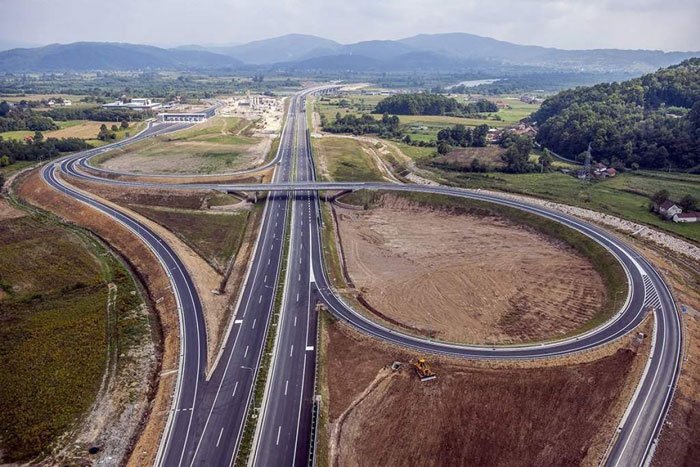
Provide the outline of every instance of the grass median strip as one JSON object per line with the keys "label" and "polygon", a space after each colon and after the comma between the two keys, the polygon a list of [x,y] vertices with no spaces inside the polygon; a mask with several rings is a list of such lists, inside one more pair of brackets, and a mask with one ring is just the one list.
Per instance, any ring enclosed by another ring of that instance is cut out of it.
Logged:
{"label": "grass median strip", "polygon": [[266,333],[264,349],[256,376],[253,395],[249,405],[243,433],[234,465],[242,467],[247,465],[253,446],[253,442],[266,385],[272,360],[272,356],[282,304],[284,286],[288,263],[291,216],[288,216],[285,225],[285,232],[283,238],[282,262],[279,272],[279,276],[275,294],[272,317]]}

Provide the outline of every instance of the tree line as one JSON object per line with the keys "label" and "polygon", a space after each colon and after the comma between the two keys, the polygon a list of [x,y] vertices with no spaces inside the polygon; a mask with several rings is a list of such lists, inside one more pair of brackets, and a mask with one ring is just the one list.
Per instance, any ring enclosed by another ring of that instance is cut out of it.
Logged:
{"label": "tree line", "polygon": [[0,136],[0,160],[3,165],[9,165],[19,161],[40,161],[55,157],[63,153],[74,152],[89,149],[91,146],[83,140],[79,138],[45,138],[41,132],[37,131],[34,136],[28,141],[6,140]]}
{"label": "tree line", "polygon": [[55,130],[60,127],[50,118],[33,111],[29,107],[10,106],[5,100],[0,103],[0,132],[28,130],[33,131],[46,131]]}
{"label": "tree line", "polygon": [[153,116],[153,113],[148,111],[140,111],[129,109],[115,109],[93,108],[63,107],[50,109],[43,114],[57,121],[80,120],[107,121],[113,122],[132,121],[140,121]]}
{"label": "tree line", "polygon": [[538,125],[537,142],[558,153],[571,158],[583,158],[590,142],[593,158],[609,165],[653,169],[672,169],[700,172],[700,58],[694,58],[677,65],[634,79],[618,83],[608,83],[568,90],[546,99],[540,109],[531,116]]}
{"label": "tree line", "polygon": [[484,99],[478,101],[465,104],[459,102],[455,99],[438,94],[424,93],[412,93],[408,94],[398,94],[385,98],[376,105],[374,113],[386,113],[400,115],[438,115],[467,116],[485,112],[497,112],[498,108],[495,103]]}
{"label": "tree line", "polygon": [[321,114],[321,123],[323,130],[332,133],[350,133],[354,135],[375,134],[384,137],[399,137],[401,134],[399,127],[400,120],[396,115],[390,116],[386,113],[379,121],[369,114],[364,114],[358,117],[353,114],[342,115],[338,112],[333,121],[328,121],[325,115]]}
{"label": "tree line", "polygon": [[454,149],[454,147],[487,147],[487,138],[489,130],[489,126],[484,124],[476,127],[473,130],[460,124],[458,124],[453,127],[441,129],[437,134],[437,149],[439,154],[446,154]]}

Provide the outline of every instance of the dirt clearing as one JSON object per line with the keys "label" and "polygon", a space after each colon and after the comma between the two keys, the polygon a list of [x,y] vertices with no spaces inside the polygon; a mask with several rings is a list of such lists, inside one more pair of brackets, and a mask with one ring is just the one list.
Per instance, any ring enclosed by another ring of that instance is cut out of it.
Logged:
{"label": "dirt clearing", "polygon": [[[428,361],[438,376],[436,380],[421,383],[408,363],[416,359],[417,355],[363,336],[345,325],[327,318],[322,327],[322,350],[326,364],[322,368],[325,385],[323,419],[326,423],[322,436],[321,453],[330,466],[376,465],[495,465],[504,466],[535,465],[596,465],[607,446],[645,363],[649,339],[639,340],[630,338],[607,349],[607,354],[600,359],[559,366],[538,366],[546,362],[521,363],[512,365],[428,357]],[[395,360],[403,363],[397,372],[388,368]]]}
{"label": "dirt clearing", "polygon": [[383,196],[381,206],[364,211],[337,207],[340,235],[350,277],[369,305],[388,318],[413,331],[447,341],[478,343],[511,343],[550,338],[568,334],[582,326],[600,310],[606,293],[602,279],[589,261],[568,246],[500,217],[453,214],[418,205],[397,196]]}
{"label": "dirt clearing", "polygon": [[222,173],[251,168],[263,162],[269,151],[273,136],[253,137],[249,121],[236,118],[215,117],[206,122],[172,134],[154,137],[134,144],[125,149],[114,151],[107,155],[98,159],[98,164],[107,169],[147,174],[155,173],[196,174]]}

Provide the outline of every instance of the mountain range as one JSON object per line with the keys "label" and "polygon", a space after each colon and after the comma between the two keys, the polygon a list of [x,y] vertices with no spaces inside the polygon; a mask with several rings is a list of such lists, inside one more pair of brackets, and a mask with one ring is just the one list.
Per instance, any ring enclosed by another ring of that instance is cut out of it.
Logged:
{"label": "mountain range", "polygon": [[700,52],[668,52],[649,50],[598,49],[592,50],[569,50],[517,44],[464,33],[423,34],[399,40],[377,40],[343,44],[327,39],[309,35],[293,34],[236,45],[190,45],[167,49],[153,46],[120,43],[82,42],[67,44],[56,44],[33,48],[18,48],[0,52],[0,70],[7,72],[43,71],[132,70],[152,69],[173,70],[196,69],[225,69],[309,71],[371,71],[375,72],[440,70],[445,71],[523,69],[540,69],[581,72],[614,72],[643,73],[673,64],[694,56],[700,56]]}

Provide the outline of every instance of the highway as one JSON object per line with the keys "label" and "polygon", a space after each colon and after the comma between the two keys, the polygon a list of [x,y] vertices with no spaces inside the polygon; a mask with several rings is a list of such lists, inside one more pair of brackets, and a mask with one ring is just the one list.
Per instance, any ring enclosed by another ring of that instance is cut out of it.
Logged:
{"label": "highway", "polygon": [[[315,377],[316,301],[323,301],[334,315],[373,337],[420,351],[474,358],[501,359],[545,358],[573,353],[608,343],[632,331],[643,319],[648,309],[654,309],[655,325],[651,355],[645,372],[618,430],[608,458],[608,465],[642,465],[651,455],[673,395],[680,368],[682,328],[671,292],[653,267],[632,248],[609,233],[586,222],[540,207],[477,191],[435,186],[376,183],[342,183],[316,182],[306,127],[302,93],[291,100],[272,184],[169,184],[172,189],[215,189],[223,191],[269,192],[261,229],[240,302],[216,365],[208,380],[201,364],[207,360],[201,313],[196,293],[190,296],[191,306],[181,305],[182,360],[173,412],[161,448],[157,465],[231,465],[236,454],[273,307],[282,259],[285,222],[290,211],[290,242],[282,308],[275,343],[272,366],[251,457],[254,465],[299,465],[308,463],[310,443],[310,421]],[[517,208],[560,222],[593,238],[618,258],[628,275],[631,290],[622,310],[607,323],[583,335],[545,344],[502,347],[467,346],[428,340],[383,327],[352,309],[329,286],[322,255],[318,191],[348,189],[419,191],[480,200]],[[116,212],[73,189],[56,175],[57,167],[71,176],[125,186],[164,187],[155,183],[105,179],[81,169],[81,162],[95,155],[88,151],[45,166],[44,177],[52,186],[115,217],[138,233],[148,230],[124,214]],[[179,295],[192,284],[187,272],[160,240],[150,232],[141,237],[154,250],[163,254],[158,258],[172,274],[173,289]],[[156,125],[149,133],[160,131]]]}

